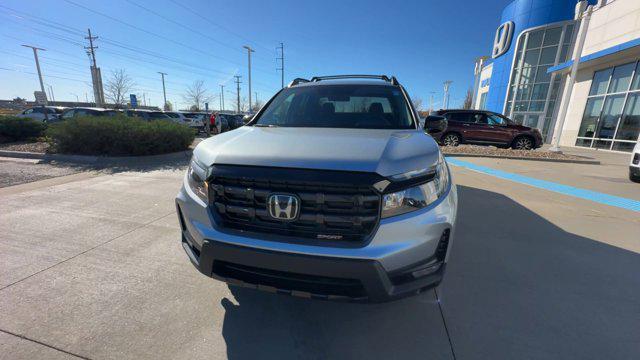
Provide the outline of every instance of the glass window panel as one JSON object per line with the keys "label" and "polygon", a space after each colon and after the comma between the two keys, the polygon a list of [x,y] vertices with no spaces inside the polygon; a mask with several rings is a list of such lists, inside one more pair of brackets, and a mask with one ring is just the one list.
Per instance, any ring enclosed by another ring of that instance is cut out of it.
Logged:
{"label": "glass window panel", "polygon": [[520,85],[517,92],[516,96],[516,100],[527,100],[530,98],[531,92],[531,86],[529,85]]}
{"label": "glass window panel", "polygon": [[604,94],[606,90],[608,84],[609,78],[612,72],[612,68],[608,68],[600,71],[595,72],[593,78],[589,95],[595,95]]}
{"label": "glass window panel", "polygon": [[627,91],[633,74],[633,71],[635,67],[635,63],[627,64],[615,67],[611,80],[608,93],[611,93]]}
{"label": "glass window panel", "polygon": [[590,139],[577,139],[576,144],[576,146],[590,147],[592,142],[592,140]]}
{"label": "glass window panel", "polygon": [[539,115],[529,114],[526,117],[523,125],[526,126],[534,128],[536,128],[540,117]]}
{"label": "glass window panel", "polygon": [[518,51],[516,54],[515,64],[516,68],[518,66],[520,66],[520,60],[522,56],[522,51]]}
{"label": "glass window panel", "polygon": [[546,29],[545,34],[543,46],[556,45],[560,42],[560,38],[562,33],[562,27],[555,27],[557,28]]}
{"label": "glass window panel", "polygon": [[616,139],[621,140],[626,140],[637,141],[640,133],[640,93],[633,94],[629,94],[623,115],[616,135]]}
{"label": "glass window panel", "polygon": [[546,117],[552,117],[555,109],[555,106],[556,102],[554,101],[550,101],[547,107]]}
{"label": "glass window panel", "polygon": [[535,72],[536,68],[534,67],[526,67],[521,69],[520,84],[527,84],[533,82]]}
{"label": "glass window panel", "polygon": [[592,147],[600,149],[610,149],[612,142],[611,140],[595,140],[593,143]]}
{"label": "glass window panel", "polygon": [[529,33],[528,38],[527,45],[527,49],[537,48],[541,46],[543,38],[544,30],[540,30]]}
{"label": "glass window panel", "polygon": [[540,53],[540,49],[535,49],[537,50],[527,50],[524,57],[523,66],[536,66],[538,63],[538,58]]}
{"label": "glass window panel", "polygon": [[546,82],[550,82],[551,77],[551,73],[546,73],[550,66],[538,66],[535,81],[537,83]]}
{"label": "glass window panel", "polygon": [[635,75],[631,88],[632,90],[636,90],[640,89],[640,62],[639,62],[636,68]]}
{"label": "glass window panel", "polygon": [[569,58],[571,55],[569,52],[569,46],[570,45],[566,44],[562,46],[559,62],[565,62],[569,60]]}
{"label": "glass window panel", "polygon": [[595,138],[613,139],[618,121],[622,112],[622,108],[624,103],[625,95],[616,95],[614,96],[607,96],[598,125],[598,129]]}
{"label": "glass window panel", "polygon": [[544,121],[542,132],[543,138],[546,138],[548,134],[550,125],[552,119],[550,117],[546,117]]}
{"label": "glass window panel", "polygon": [[526,111],[528,106],[528,102],[526,101],[516,101],[514,104],[514,111]]}
{"label": "glass window panel", "polygon": [[555,63],[555,59],[557,52],[557,48],[558,47],[555,46],[551,47],[543,48],[541,54],[539,62],[540,65],[547,64],[553,64]]}
{"label": "glass window panel", "polygon": [[631,143],[627,142],[619,142],[615,141],[613,145],[613,149],[612,150],[620,151],[631,152],[633,149],[636,143],[635,142]]}
{"label": "glass window panel", "polygon": [[535,84],[533,87],[531,100],[546,100],[549,88],[549,83],[543,83],[541,84]]}
{"label": "glass window panel", "polygon": [[570,44],[571,43],[573,34],[574,26],[573,24],[569,24],[571,25],[567,25],[565,34],[564,41],[562,41],[566,44]]}
{"label": "glass window panel", "polygon": [[604,99],[603,97],[594,98],[588,99],[583,116],[580,128],[578,134],[579,137],[593,137],[595,133],[595,128],[600,114]]}
{"label": "glass window panel", "polygon": [[557,99],[560,89],[561,80],[560,75],[557,75],[553,82],[552,88],[551,91],[551,99]]}
{"label": "glass window panel", "polygon": [[530,104],[528,111],[534,111],[539,112],[544,111],[544,109],[545,101],[531,101]]}
{"label": "glass window panel", "polygon": [[517,124],[522,125],[522,124],[524,121],[524,115],[522,114],[515,114],[513,117],[513,121]]}

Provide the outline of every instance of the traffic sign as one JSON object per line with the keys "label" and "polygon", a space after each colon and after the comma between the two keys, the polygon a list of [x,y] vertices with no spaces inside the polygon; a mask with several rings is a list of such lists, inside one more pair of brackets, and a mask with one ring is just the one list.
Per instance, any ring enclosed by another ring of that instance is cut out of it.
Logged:
{"label": "traffic sign", "polygon": [[41,105],[45,105],[47,104],[47,100],[46,93],[42,91],[34,91],[34,93],[35,99],[37,104]]}
{"label": "traffic sign", "polygon": [[136,95],[134,94],[130,94],[130,103],[132,108],[136,108],[138,106],[137,99]]}

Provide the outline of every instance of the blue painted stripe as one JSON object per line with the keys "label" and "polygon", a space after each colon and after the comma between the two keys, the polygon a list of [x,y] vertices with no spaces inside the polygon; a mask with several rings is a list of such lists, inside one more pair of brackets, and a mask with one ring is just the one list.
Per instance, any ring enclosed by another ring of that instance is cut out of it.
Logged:
{"label": "blue painted stripe", "polygon": [[524,184],[546,190],[611,206],[617,207],[633,211],[640,212],[640,201],[634,200],[570,186],[533,178],[490,168],[454,158],[447,157],[447,162],[452,165],[466,168],[499,178]]}

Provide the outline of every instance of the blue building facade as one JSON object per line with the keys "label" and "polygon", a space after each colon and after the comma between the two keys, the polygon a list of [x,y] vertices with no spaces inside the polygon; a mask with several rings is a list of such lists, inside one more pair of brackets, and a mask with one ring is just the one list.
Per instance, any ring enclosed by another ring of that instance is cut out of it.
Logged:
{"label": "blue building facade", "polygon": [[505,105],[510,84],[510,79],[514,62],[518,40],[525,30],[563,21],[572,20],[574,17],[574,13],[577,0],[516,0],[511,3],[503,10],[500,24],[504,24],[509,22],[513,22],[513,30],[509,48],[501,55],[493,59],[493,67],[491,79],[491,86],[487,96],[486,107],[489,110],[501,113],[505,112]]}

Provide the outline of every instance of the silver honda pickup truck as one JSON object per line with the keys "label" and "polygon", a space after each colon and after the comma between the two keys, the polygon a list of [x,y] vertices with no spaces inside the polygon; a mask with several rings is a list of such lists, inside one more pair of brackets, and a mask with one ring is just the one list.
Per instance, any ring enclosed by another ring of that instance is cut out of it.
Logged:
{"label": "silver honda pickup truck", "polygon": [[382,75],[342,75],[297,79],[277,93],[245,126],[204,140],[196,148],[176,200],[176,206],[182,233],[182,245],[191,262],[203,274],[228,283],[264,291],[314,299],[379,302],[415,294],[438,285],[443,278],[455,231],[458,196],[447,163],[434,139],[419,125],[418,116],[405,90],[395,78]]}

